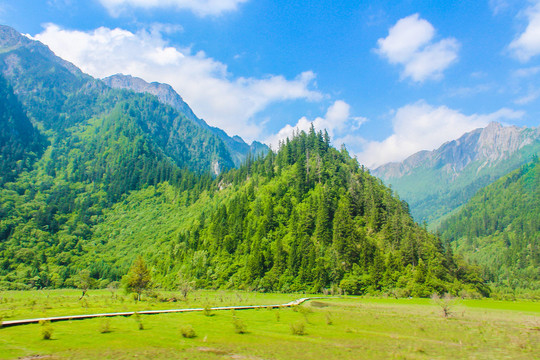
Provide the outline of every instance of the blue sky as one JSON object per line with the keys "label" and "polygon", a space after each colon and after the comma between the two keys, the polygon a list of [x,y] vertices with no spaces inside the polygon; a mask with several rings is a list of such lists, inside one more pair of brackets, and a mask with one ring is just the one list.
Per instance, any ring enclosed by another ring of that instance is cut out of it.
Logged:
{"label": "blue sky", "polygon": [[296,128],[307,129],[313,123],[318,129],[327,128],[338,148],[342,142],[364,164],[372,167],[390,161],[398,161],[419,150],[430,150],[471,130],[494,121],[521,126],[539,126],[540,113],[540,1],[487,0],[483,1],[290,1],[250,0],[17,0],[0,0],[0,21],[46,44],[58,55],[72,62],[86,72],[99,78],[120,72],[171,84],[201,118],[233,135],[238,134],[248,141],[257,140],[275,144]]}

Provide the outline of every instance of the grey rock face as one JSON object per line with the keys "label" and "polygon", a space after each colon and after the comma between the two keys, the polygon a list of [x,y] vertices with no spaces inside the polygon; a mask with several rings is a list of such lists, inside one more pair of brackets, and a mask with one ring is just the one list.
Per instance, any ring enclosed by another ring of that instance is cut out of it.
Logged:
{"label": "grey rock face", "polygon": [[408,174],[420,167],[428,167],[443,168],[449,173],[459,173],[469,164],[476,161],[481,161],[484,167],[493,165],[508,158],[520,149],[540,139],[540,128],[520,128],[516,126],[509,126],[505,127],[498,123],[492,122],[485,128],[476,129],[463,135],[458,139],[445,143],[435,150],[431,151],[421,151],[410,156],[402,162],[385,164],[372,171],[373,174],[383,179],[399,178]]}
{"label": "grey rock face", "polygon": [[184,101],[180,95],[169,85],[155,82],[149,83],[140,78],[129,75],[118,74],[102,79],[102,80],[106,85],[112,88],[116,88],[132,90],[139,93],[148,93],[156,96],[160,102],[167,104],[180,111],[189,119],[199,124],[199,125],[207,127],[207,124],[196,116],[188,105]]}

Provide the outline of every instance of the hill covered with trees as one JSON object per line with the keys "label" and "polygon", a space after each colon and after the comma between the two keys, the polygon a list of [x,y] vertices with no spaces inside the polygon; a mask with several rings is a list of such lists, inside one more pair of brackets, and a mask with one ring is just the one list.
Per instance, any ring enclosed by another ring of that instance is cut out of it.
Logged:
{"label": "hill covered with trees", "polygon": [[461,209],[441,225],[440,232],[443,239],[453,244],[457,251],[462,254],[470,261],[475,262],[483,266],[486,278],[498,285],[514,288],[540,289],[540,163],[536,155],[532,162],[521,167],[481,190]]}
{"label": "hill covered with trees", "polygon": [[458,292],[462,290],[485,294],[487,290],[475,270],[448,253],[437,238],[411,220],[406,203],[393,196],[390,190],[357,163],[344,149],[339,151],[331,147],[327,136],[312,130],[309,134],[299,133],[294,139],[283,144],[278,151],[221,175],[206,189],[195,198],[189,190],[181,191],[167,183],[137,191],[104,213],[103,221],[95,226],[86,254],[77,259],[80,267],[88,267],[95,278],[118,279],[127,272],[132,261],[142,252],[154,271],[154,279],[163,287],[174,287],[186,279],[193,280],[198,287],[256,289],[262,291],[320,291],[324,288],[340,288],[354,294],[383,291],[404,295],[427,296],[434,292]]}

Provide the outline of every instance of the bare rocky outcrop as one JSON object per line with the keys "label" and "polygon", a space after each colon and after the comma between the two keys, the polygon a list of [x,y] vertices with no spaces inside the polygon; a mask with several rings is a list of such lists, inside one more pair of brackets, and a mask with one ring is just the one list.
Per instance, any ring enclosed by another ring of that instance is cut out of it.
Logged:
{"label": "bare rocky outcrop", "polygon": [[458,139],[447,142],[434,151],[421,151],[412,155],[403,161],[385,164],[372,171],[373,174],[383,179],[399,178],[413,172],[418,168],[436,167],[443,168],[449,173],[459,173],[472,162],[481,161],[483,167],[493,165],[508,158],[523,147],[540,141],[540,128],[531,128],[512,126],[504,126],[493,121],[485,128],[479,128],[465,134]]}

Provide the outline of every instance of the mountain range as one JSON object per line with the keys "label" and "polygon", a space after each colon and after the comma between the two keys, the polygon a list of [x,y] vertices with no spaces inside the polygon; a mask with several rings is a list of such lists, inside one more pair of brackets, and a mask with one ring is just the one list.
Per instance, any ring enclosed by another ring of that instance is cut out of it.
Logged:
{"label": "mountain range", "polygon": [[[488,296],[490,291],[481,275],[498,282],[488,264],[473,256],[453,223],[447,222],[442,239],[414,221],[410,215],[436,222],[457,209],[488,183],[529,162],[538,149],[539,130],[504,127],[494,123],[441,146],[437,151],[417,153],[402,163],[386,165],[372,172],[393,185],[393,191],[350,156],[346,149],[333,149],[328,134],[312,129],[285,140],[276,152],[256,141],[250,145],[201,120],[169,85],[149,82],[127,75],[115,75],[99,81],[54,55],[47,47],[22,35],[10,27],[0,26],[0,249],[0,288],[18,289],[73,286],[78,272],[87,269],[100,287],[121,280],[135,258],[142,254],[151,268],[156,286],[174,288],[187,279],[199,287],[249,289],[264,291],[318,291],[331,288],[354,294],[385,293],[397,296],[428,296],[434,292]],[[517,232],[508,236],[513,245],[507,273],[515,270],[512,261],[525,252],[526,242],[516,242]],[[526,279],[536,258],[516,272]],[[536,237],[538,231],[534,226],[526,233]],[[524,175],[529,188],[536,180]],[[528,211],[535,206],[527,203],[520,212]],[[525,279],[510,286],[526,286]],[[519,225],[510,225],[498,230],[514,229]]]}
{"label": "mountain range", "polygon": [[[231,138],[197,118],[177,93],[165,84],[150,84],[135,78],[117,75],[104,81],[92,78],[53,54],[47,47],[5,26],[0,28],[0,75],[0,103],[8,109],[0,119],[1,137],[8,139],[3,149],[5,177],[0,187],[0,288],[18,289],[73,286],[78,273],[86,269],[100,286],[121,279],[137,256],[142,255],[150,266],[156,286],[174,289],[183,278],[194,282],[200,287],[250,289],[265,291],[319,291],[328,287],[356,294],[396,291],[405,296],[427,296],[434,292],[489,294],[477,268],[450,254],[437,238],[412,220],[407,206],[345,151],[332,148],[327,134],[311,129],[285,141],[277,152],[265,150],[259,143],[249,146],[238,138]],[[261,156],[248,156],[248,147]]]}
{"label": "mountain range", "polygon": [[465,134],[458,139],[445,143],[435,150],[418,152],[399,163],[388,163],[377,168],[371,172],[391,186],[400,197],[409,203],[413,217],[420,222],[427,222],[434,230],[442,220],[469,200],[480,189],[531,160],[533,155],[540,151],[540,128],[521,128],[514,126],[506,126],[493,122],[485,128],[477,129]]}

